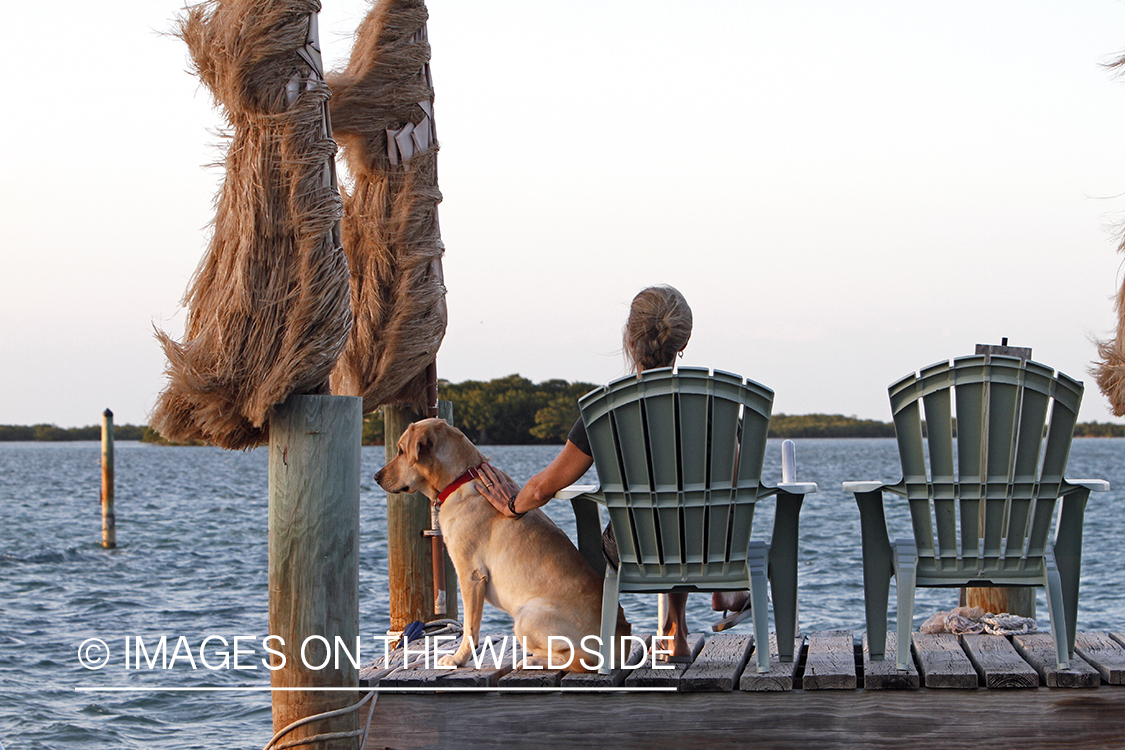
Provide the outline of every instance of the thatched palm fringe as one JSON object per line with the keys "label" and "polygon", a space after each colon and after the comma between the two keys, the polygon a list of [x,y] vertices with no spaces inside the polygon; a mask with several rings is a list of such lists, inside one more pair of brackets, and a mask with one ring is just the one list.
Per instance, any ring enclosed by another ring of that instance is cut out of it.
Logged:
{"label": "thatched palm fringe", "polygon": [[[1118,317],[1116,335],[1114,339],[1096,342],[1100,360],[1090,371],[1095,378],[1099,388],[1109,401],[1115,416],[1125,416],[1125,279],[1117,295],[1115,307]],[[1119,75],[1125,70],[1125,55],[1106,66]],[[1119,252],[1125,252],[1125,232],[1118,248]]]}
{"label": "thatched palm fringe", "polygon": [[388,154],[388,130],[396,131],[408,124],[433,123],[420,103],[430,106],[434,92],[427,73],[431,49],[424,36],[428,13],[422,0],[384,0],[376,4],[360,26],[347,70],[329,78],[334,135],[342,146],[355,185],[344,196],[344,244],[350,266],[354,325],[345,351],[332,376],[332,389],[337,393],[362,396],[365,414],[386,403],[401,402],[425,405],[425,369],[434,359],[444,335],[447,320],[440,261],[443,251],[437,219],[437,204],[441,201],[436,172],[437,141],[403,161]]}
{"label": "thatched palm fringe", "polygon": [[[1115,416],[1125,416],[1125,280],[1117,294],[1115,306],[1118,316],[1118,323],[1115,338],[1096,342],[1099,360],[1091,370],[1099,388],[1108,400]],[[1125,240],[1123,240],[1120,250],[1125,251]]]}
{"label": "thatched palm fringe", "polygon": [[201,440],[230,449],[246,449],[267,441],[269,411],[292,394],[324,393],[351,326],[347,263],[334,231],[342,212],[339,194],[324,178],[335,152],[335,144],[325,131],[324,112],[329,90],[296,52],[306,44],[309,14],[319,11],[316,0],[221,0],[189,7],[178,31],[189,47],[196,70],[222,108],[233,132],[225,157],[226,177],[218,198],[211,243],[184,297],[189,313],[183,342],[157,332],[168,358],[168,386],[159,398],[151,423],[167,440]]}

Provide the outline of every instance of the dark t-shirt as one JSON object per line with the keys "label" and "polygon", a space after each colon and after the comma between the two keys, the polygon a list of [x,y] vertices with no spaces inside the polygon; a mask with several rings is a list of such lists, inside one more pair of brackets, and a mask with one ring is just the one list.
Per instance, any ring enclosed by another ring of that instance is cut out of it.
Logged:
{"label": "dark t-shirt", "polygon": [[587,456],[592,456],[592,452],[583,420],[579,418],[572,427],[568,435],[568,441],[572,443]]}

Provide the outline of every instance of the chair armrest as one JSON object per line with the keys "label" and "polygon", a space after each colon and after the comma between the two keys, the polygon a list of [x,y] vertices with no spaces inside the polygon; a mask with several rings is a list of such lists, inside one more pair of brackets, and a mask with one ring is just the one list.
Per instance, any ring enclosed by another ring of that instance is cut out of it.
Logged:
{"label": "chair armrest", "polygon": [[590,494],[594,494],[600,489],[600,485],[588,485],[574,484],[557,491],[553,497],[555,499],[569,500],[581,495]]}
{"label": "chair armrest", "polygon": [[818,492],[818,485],[814,482],[793,482],[789,483],[783,482],[776,485],[776,489],[791,494],[810,494]]}
{"label": "chair armrest", "polygon": [[885,483],[877,481],[846,481],[842,483],[842,488],[844,492],[861,493],[871,492],[877,490],[887,487]]}
{"label": "chair armrest", "polygon": [[1097,479],[1066,479],[1065,481],[1069,484],[1083,487],[1091,491],[1100,492],[1108,491],[1110,488],[1110,481]]}

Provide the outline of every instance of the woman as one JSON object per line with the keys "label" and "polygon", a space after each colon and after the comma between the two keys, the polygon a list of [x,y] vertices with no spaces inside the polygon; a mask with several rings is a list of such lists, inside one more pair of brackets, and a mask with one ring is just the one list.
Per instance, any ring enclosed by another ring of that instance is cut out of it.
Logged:
{"label": "woman", "polygon": [[[645,288],[633,299],[624,331],[624,352],[631,369],[640,374],[643,370],[670,366],[687,345],[692,329],[692,311],[681,293],[669,285]],[[549,465],[530,479],[522,489],[508,481],[486,464],[482,468],[482,480],[478,480],[479,489],[502,514],[514,517],[546,504],[558,491],[578,481],[594,465],[583,421],[579,419],[572,428],[563,449]],[[686,609],[687,593],[668,594],[669,603],[663,632],[672,637],[672,659],[691,657],[687,638]],[[615,569],[618,564],[617,551],[611,532],[604,537],[606,558]],[[713,608],[727,609],[732,597],[745,598],[736,594],[714,595]]]}

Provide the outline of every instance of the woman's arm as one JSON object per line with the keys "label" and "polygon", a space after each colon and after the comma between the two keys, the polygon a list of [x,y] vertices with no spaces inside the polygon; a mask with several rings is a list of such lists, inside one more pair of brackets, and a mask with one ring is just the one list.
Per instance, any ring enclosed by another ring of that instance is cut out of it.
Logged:
{"label": "woman's arm", "polygon": [[481,466],[482,477],[476,480],[478,491],[488,499],[498,511],[507,516],[512,516],[509,500],[515,493],[514,509],[517,515],[545,505],[558,491],[578,481],[593,465],[593,459],[568,440],[561,451],[549,465],[530,479],[525,486],[521,489],[487,464]]}

